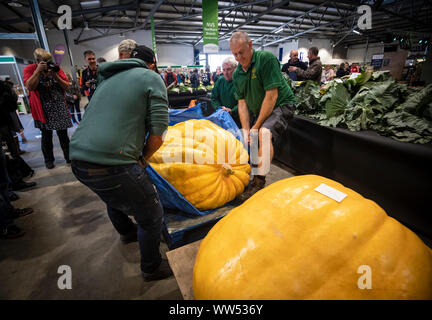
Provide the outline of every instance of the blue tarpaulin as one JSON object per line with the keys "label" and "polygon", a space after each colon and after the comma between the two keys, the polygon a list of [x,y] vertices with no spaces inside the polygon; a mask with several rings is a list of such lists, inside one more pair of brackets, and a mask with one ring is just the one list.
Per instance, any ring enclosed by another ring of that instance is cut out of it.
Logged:
{"label": "blue tarpaulin", "polygon": [[[198,215],[205,215],[215,211],[213,210],[200,211],[177,191],[171,184],[162,177],[149,165],[146,170],[156,187],[162,204],[164,208],[177,209],[189,214]],[[243,142],[243,138],[240,130],[228,112],[224,111],[220,109],[207,117],[203,115],[200,104],[194,107],[184,110],[169,110],[169,126],[172,126],[178,123],[192,119],[206,119],[212,122],[230,132],[239,140]]]}

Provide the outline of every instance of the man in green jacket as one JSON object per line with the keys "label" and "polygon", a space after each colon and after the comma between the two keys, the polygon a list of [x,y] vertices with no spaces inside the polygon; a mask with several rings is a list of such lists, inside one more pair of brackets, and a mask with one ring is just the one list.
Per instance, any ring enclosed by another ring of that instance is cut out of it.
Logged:
{"label": "man in green jacket", "polygon": [[[266,51],[255,51],[252,46],[252,42],[246,32],[235,32],[230,39],[230,49],[239,64],[234,72],[233,78],[235,97],[238,101],[238,110],[245,140],[251,145],[251,160],[253,180],[246,191],[238,197],[242,202],[264,187],[266,175],[269,171],[274,152],[274,147],[280,144],[281,137],[288,126],[288,122],[293,115],[295,108],[296,100],[281,72],[279,60],[271,53]],[[256,144],[255,139],[258,133],[258,151],[254,152]]]}
{"label": "man in green jacket", "polygon": [[[156,59],[152,50],[144,46],[137,46],[131,53],[131,58],[103,63],[99,69],[100,76],[98,87],[86,110],[83,119],[72,137],[70,145],[70,155],[72,170],[77,179],[95,192],[106,205],[109,218],[121,236],[121,240],[126,243],[138,240],[141,254],[141,271],[146,282],[169,277],[172,273],[167,261],[161,257],[159,250],[163,211],[156,189],[145,169],[147,161],[162,144],[162,136],[168,126],[168,102],[165,84],[157,73]],[[128,216],[133,216],[138,225],[134,224]]]}
{"label": "man in green jacket", "polygon": [[237,100],[235,99],[234,92],[233,83],[232,79],[233,73],[237,65],[236,61],[231,57],[227,57],[223,62],[222,66],[223,76],[220,76],[214,85],[211,95],[211,100],[212,104],[215,109],[222,109],[230,113],[230,114],[238,126],[241,127],[241,125],[238,113]]}

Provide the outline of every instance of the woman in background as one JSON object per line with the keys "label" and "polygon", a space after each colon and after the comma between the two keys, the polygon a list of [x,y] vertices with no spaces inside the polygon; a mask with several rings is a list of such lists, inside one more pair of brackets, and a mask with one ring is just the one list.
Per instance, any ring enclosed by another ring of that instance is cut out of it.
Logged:
{"label": "woman in background", "polygon": [[70,84],[62,69],[54,65],[51,53],[41,48],[37,48],[34,52],[35,64],[31,64],[25,67],[24,72],[24,83],[29,91],[29,96],[31,111],[34,121],[35,127],[40,129],[42,137],[41,142],[41,147],[45,162],[46,168],[53,169],[55,160],[53,150],[53,135],[52,131],[56,130],[66,163],[70,163],[69,156],[69,139],[66,128],[73,127],[65,97],[65,92],[69,90]]}

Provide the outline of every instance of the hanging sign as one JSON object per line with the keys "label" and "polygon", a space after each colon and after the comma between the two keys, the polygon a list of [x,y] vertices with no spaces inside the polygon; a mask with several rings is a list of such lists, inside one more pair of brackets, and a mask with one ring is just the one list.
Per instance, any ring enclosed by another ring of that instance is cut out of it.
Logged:
{"label": "hanging sign", "polygon": [[203,33],[203,44],[204,42],[203,51],[205,53],[218,53],[219,49],[218,42],[218,0],[206,0],[202,2],[202,9],[203,9],[202,13]]}
{"label": "hanging sign", "polygon": [[54,59],[56,64],[59,65],[60,65],[66,50],[66,49],[63,45],[59,44],[55,46],[53,54]]}

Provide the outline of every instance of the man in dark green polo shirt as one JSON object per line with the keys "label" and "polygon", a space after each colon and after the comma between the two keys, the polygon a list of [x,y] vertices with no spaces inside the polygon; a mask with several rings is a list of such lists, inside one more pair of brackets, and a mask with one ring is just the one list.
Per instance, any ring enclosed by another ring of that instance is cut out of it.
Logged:
{"label": "man in dark green polo shirt", "polygon": [[[106,205],[108,215],[114,227],[121,236],[121,240],[126,243],[138,240],[141,254],[141,271],[146,282],[168,277],[173,274],[166,259],[162,259],[159,250],[163,211],[156,189],[146,171],[146,160],[163,145],[162,136],[168,126],[168,102],[165,84],[157,72],[156,58],[152,50],[144,46],[136,46],[131,53],[131,58],[101,64],[99,71],[101,77],[96,91],[87,108],[82,121],[71,138],[70,155],[72,170],[77,179],[92,190]],[[129,216],[133,216],[138,225],[133,223]]]}
{"label": "man in dark green polo shirt", "polygon": [[212,104],[215,109],[222,109],[230,113],[230,114],[238,126],[241,127],[241,125],[238,113],[237,101],[234,95],[234,91],[232,77],[237,64],[233,57],[227,57],[223,62],[222,66],[223,76],[220,76],[214,85],[211,95],[211,100]]}
{"label": "man in dark green polo shirt", "polygon": [[[245,140],[251,144],[251,159],[253,179],[247,190],[238,198],[242,201],[246,200],[265,186],[265,178],[270,168],[270,164],[274,153],[274,147],[280,143],[280,137],[288,126],[288,121],[293,116],[296,100],[291,90],[282,75],[279,61],[272,53],[264,51],[255,51],[252,47],[252,42],[246,32],[235,32],[230,40],[230,49],[239,64],[234,72],[233,78],[235,97],[238,101],[238,110]],[[253,153],[254,138],[258,130],[258,157]]]}

